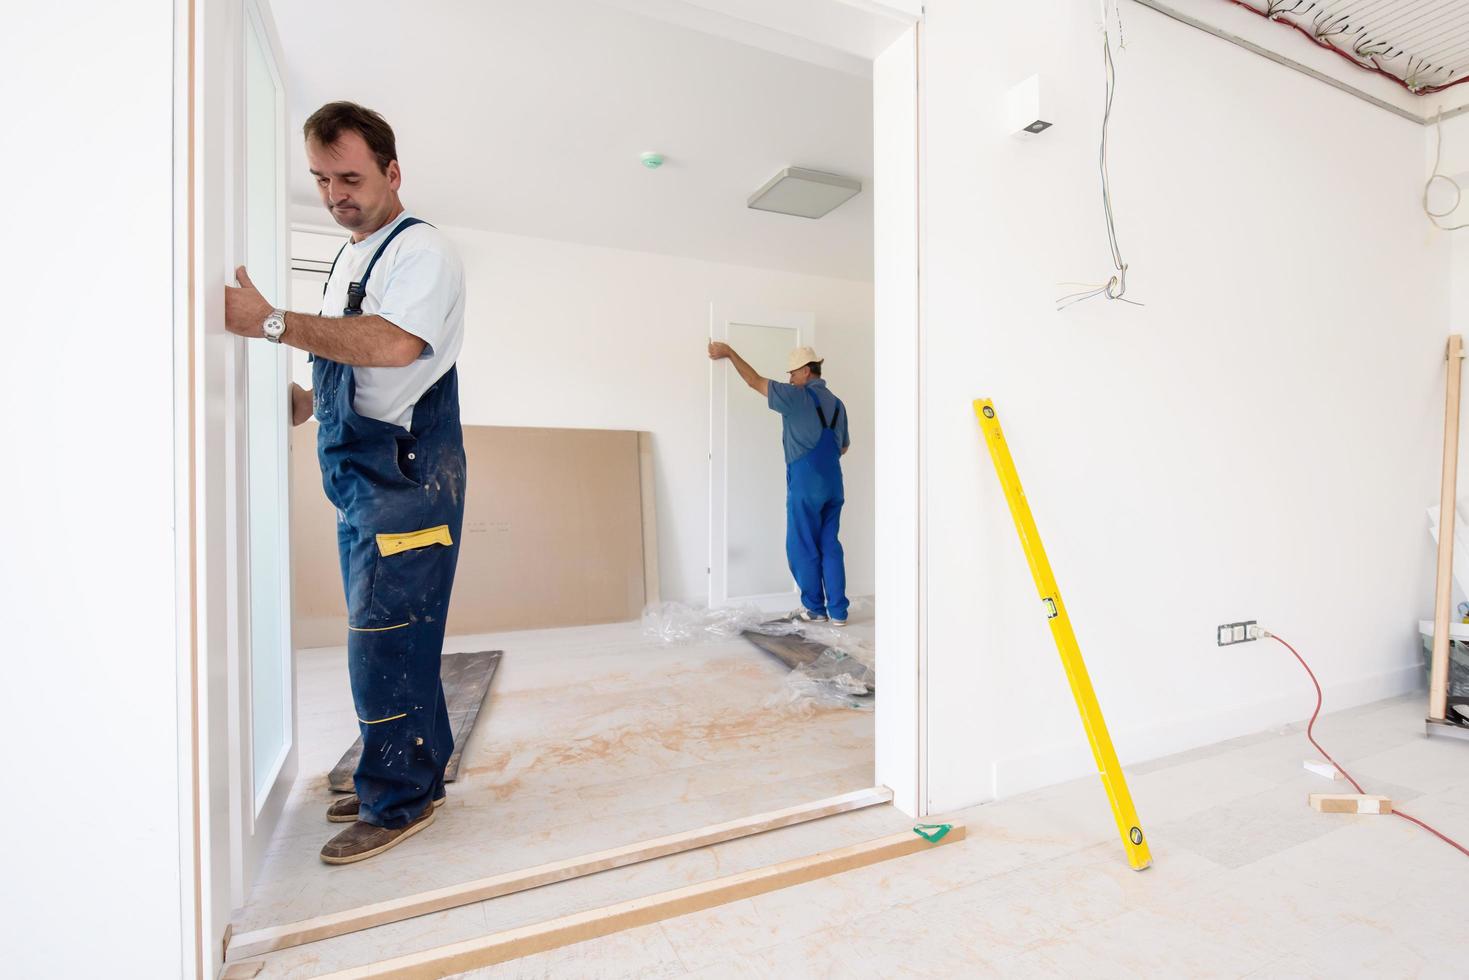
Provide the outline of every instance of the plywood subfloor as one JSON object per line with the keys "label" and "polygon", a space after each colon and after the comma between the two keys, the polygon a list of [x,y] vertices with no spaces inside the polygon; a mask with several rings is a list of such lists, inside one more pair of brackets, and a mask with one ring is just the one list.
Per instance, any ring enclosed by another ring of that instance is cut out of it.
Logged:
{"label": "plywood subfloor", "polygon": [[[526,926],[768,866],[910,830],[912,822],[887,805],[841,815],[569,881],[468,906],[255,957],[265,964],[260,976],[272,980],[300,980],[336,970],[365,965],[392,956]],[[574,971],[553,976],[595,976]]]}
{"label": "plywood subfloor", "polygon": [[[356,730],[346,675],[344,648],[307,651],[300,656],[301,773],[256,885],[235,925],[237,933],[803,803],[872,785],[872,713],[841,708],[798,713],[779,707],[786,669],[742,639],[665,649],[644,641],[638,623],[603,626],[451,638],[448,650],[504,649],[486,709],[466,746],[458,778],[434,825],[394,850],[360,864],[332,868],[320,863],[316,851],[341,826],[328,824],[322,814],[332,799],[325,777]],[[455,919],[482,915],[458,910],[443,915]],[[871,616],[850,628],[871,632]],[[408,932],[425,926],[409,922],[396,928]]]}
{"label": "plywood subfloor", "polygon": [[[1125,865],[1100,782],[1091,777],[953,815],[967,823],[967,839],[934,855],[918,855],[463,975],[475,978],[599,977],[717,980],[830,977],[1233,977],[1237,978],[1462,977],[1466,974],[1464,890],[1469,860],[1406,821],[1390,817],[1320,814],[1308,808],[1307,794],[1330,784],[1300,767],[1311,754],[1300,727],[1242,738],[1129,769],[1129,782],[1149,836],[1155,865],[1139,874]],[[1422,694],[1323,716],[1316,734],[1365,785],[1461,840],[1469,838],[1469,755],[1462,743],[1424,739]]]}
{"label": "plywood subfloor", "polygon": [[[1299,726],[1234,740],[1128,769],[1129,782],[1148,832],[1156,864],[1141,874],[1126,867],[1099,782],[1090,777],[956,814],[968,827],[968,839],[934,854],[920,854],[467,974],[471,978],[656,978],[692,980],[828,977],[1452,977],[1464,976],[1464,858],[1409,823],[1392,817],[1316,814],[1305,799],[1327,783],[1300,768],[1310,751]],[[478,936],[573,908],[622,899],[768,862],[890,832],[906,822],[887,807],[852,814],[574,883],[583,890],[558,894],[549,889],[495,901],[270,956],[262,977],[298,977]],[[1317,735],[1370,789],[1389,793],[1408,810],[1462,839],[1469,837],[1469,773],[1463,744],[1423,738],[1421,694],[1323,716]]]}

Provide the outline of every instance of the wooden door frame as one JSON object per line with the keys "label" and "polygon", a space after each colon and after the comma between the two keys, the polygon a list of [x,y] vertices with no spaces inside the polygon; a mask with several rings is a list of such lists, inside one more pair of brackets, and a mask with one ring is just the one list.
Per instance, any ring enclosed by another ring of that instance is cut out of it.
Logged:
{"label": "wooden door frame", "polygon": [[[231,211],[239,195],[237,165],[247,10],[261,0],[183,0],[176,6],[175,179],[175,443],[176,557],[179,584],[178,615],[180,825],[184,830],[180,855],[181,977],[210,978],[218,972],[233,910],[245,888],[240,821],[246,809],[255,817],[249,748],[239,744],[248,727],[238,699],[250,678],[240,655],[249,633],[239,613],[248,591],[241,579],[240,541],[247,541],[237,518],[243,467],[234,401],[245,376],[242,341],[223,330],[223,290],[236,259],[242,260],[243,231]],[[268,805],[283,803],[288,786]],[[279,42],[269,37],[279,66]],[[282,265],[290,251],[283,241]]]}
{"label": "wooden door frame", "polygon": [[176,426],[178,558],[181,588],[178,606],[181,714],[190,737],[180,740],[181,803],[190,845],[181,856],[183,935],[180,975],[192,978],[213,977],[222,958],[222,945],[231,912],[229,657],[230,646],[226,508],[228,354],[233,341],[223,329],[223,286],[226,280],[228,189],[225,166],[231,38],[239,38],[239,25],[230,14],[240,0],[188,0],[180,5],[176,112],[176,205],[182,227],[176,241],[175,269],[181,288],[176,290]]}
{"label": "wooden door frame", "polygon": [[912,817],[926,816],[929,809],[927,734],[928,729],[926,595],[926,439],[923,406],[924,322],[923,286],[924,238],[924,24],[921,17],[874,61],[874,404],[875,580],[879,604],[876,619],[876,671],[883,687],[875,708],[875,781],[894,790],[894,806]]}
{"label": "wooden door frame", "polygon": [[[229,563],[233,615],[231,625],[229,729],[237,736],[230,746],[230,786],[233,799],[231,833],[231,902],[236,908],[242,906],[293,784],[298,754],[298,728],[295,707],[296,682],[291,610],[291,563],[287,560],[282,576],[283,630],[289,663],[283,682],[289,711],[287,743],[281,757],[272,762],[271,788],[263,799],[256,799],[252,660],[244,653],[252,648],[249,544],[250,540],[248,413],[249,383],[247,345],[253,341],[237,340],[231,350],[230,391],[225,400],[231,414],[227,485],[232,500],[226,506],[232,514]],[[277,33],[264,0],[241,0],[242,14],[232,101],[233,135],[243,134],[248,124],[246,46],[249,30],[256,30],[265,44],[276,75],[280,149],[285,150],[290,133],[283,71],[284,57]],[[290,252],[286,154],[282,151],[277,160],[276,209],[281,219],[277,244],[275,280],[286,295],[273,297],[279,306],[289,306]],[[290,556],[289,505],[290,429],[280,448],[282,466],[280,555]],[[239,195],[237,213],[248,214],[245,147],[234,146],[229,161],[234,189]],[[233,228],[231,247],[240,262],[248,255],[245,223]],[[278,393],[290,420],[289,384]],[[288,352],[279,346],[270,349],[284,363]],[[282,365],[289,380],[289,362]]]}

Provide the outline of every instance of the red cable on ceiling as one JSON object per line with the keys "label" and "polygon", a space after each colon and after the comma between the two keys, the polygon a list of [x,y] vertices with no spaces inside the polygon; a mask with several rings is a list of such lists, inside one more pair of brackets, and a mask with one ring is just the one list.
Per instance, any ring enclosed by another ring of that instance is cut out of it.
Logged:
{"label": "red cable on ceiling", "polygon": [[1414,88],[1403,78],[1383,68],[1374,60],[1365,60],[1342,49],[1317,35],[1300,24],[1282,17],[1272,16],[1269,12],[1258,9],[1246,0],[1224,0],[1229,3],[1269,21],[1293,29],[1316,45],[1341,57],[1359,69],[1384,77],[1400,85],[1412,94],[1421,96],[1434,94],[1469,81],[1469,75],[1444,84]]}

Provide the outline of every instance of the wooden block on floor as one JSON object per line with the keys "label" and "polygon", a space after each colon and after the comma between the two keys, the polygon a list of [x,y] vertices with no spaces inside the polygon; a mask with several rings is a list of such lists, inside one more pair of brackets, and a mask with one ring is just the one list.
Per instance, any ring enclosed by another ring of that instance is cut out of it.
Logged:
{"label": "wooden block on floor", "polygon": [[1384,796],[1360,794],[1309,794],[1309,806],[1321,813],[1392,814],[1392,801]]}

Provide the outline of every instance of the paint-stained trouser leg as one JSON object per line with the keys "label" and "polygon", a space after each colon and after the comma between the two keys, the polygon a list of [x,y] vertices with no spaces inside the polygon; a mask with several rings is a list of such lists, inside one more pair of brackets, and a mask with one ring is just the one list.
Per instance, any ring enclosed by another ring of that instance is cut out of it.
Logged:
{"label": "paint-stained trouser leg", "polygon": [[458,552],[456,526],[453,546],[435,544],[387,556],[379,555],[374,535],[354,529],[340,537],[347,546],[349,634],[348,657],[351,684],[364,749],[354,778],[360,803],[359,820],[389,828],[403,827],[421,813],[442,790],[444,769],[454,746],[440,678],[445,620]]}

